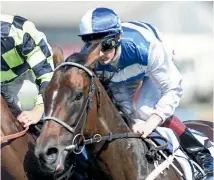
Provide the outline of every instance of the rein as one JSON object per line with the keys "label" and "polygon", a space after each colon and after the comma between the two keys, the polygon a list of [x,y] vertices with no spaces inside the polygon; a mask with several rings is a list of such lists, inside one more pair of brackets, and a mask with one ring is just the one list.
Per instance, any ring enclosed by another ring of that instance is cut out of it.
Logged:
{"label": "rein", "polygon": [[[113,142],[114,140],[121,139],[135,138],[144,139],[143,136],[142,138],[143,133],[137,133],[131,132],[129,133],[124,133],[116,134],[108,133],[110,134],[106,136],[102,136],[99,134],[95,134],[93,138],[86,139],[84,138],[83,143],[83,147],[80,151],[79,153],[75,153],[77,154],[81,153],[84,148],[85,145],[93,144],[95,143],[99,143],[103,141],[108,142]],[[157,151],[165,149],[168,145],[168,141],[165,137],[161,136],[154,135],[150,135],[145,139],[159,139],[164,141],[165,143],[165,144],[158,146],[156,146],[155,150]],[[65,150],[74,150],[80,146],[77,144],[73,144],[71,145],[66,147]],[[149,144],[153,146],[154,145],[148,142],[150,141],[147,141]],[[84,137],[84,136],[80,134],[79,135]]]}
{"label": "rein", "polygon": [[23,131],[13,134],[1,137],[1,143],[7,142],[7,141],[18,138],[24,135],[25,135],[29,128],[29,127],[30,126],[26,127]]}
{"label": "rein", "polygon": [[[6,89],[3,85],[3,87],[1,87],[1,94],[6,102],[7,102],[7,104],[12,113],[15,117],[22,112],[21,110],[14,102],[13,96],[12,96],[8,94],[7,93],[7,87]],[[0,138],[1,144],[5,142],[10,141],[10,140],[18,138],[24,135],[25,135],[29,128],[30,127],[26,127],[23,131],[16,133],[4,136],[1,136]]]}

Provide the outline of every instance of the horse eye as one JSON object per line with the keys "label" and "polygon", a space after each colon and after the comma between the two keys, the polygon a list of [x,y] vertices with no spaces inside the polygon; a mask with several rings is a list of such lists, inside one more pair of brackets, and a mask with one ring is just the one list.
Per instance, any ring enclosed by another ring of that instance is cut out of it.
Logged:
{"label": "horse eye", "polygon": [[83,94],[83,92],[81,92],[77,94],[75,100],[80,100],[82,98]]}

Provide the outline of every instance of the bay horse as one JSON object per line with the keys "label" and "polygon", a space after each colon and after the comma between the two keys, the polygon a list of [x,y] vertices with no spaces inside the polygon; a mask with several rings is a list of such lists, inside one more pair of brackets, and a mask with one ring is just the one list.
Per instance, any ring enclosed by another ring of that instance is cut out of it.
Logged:
{"label": "bay horse", "polygon": [[[23,133],[23,135],[19,137],[10,140],[1,142],[1,178],[5,180],[14,180],[12,179],[21,180],[36,180],[41,179],[51,180],[53,179],[52,175],[47,174],[40,170],[38,162],[36,156],[34,155],[35,139],[28,133]],[[16,133],[24,132],[22,127],[20,123],[19,124],[14,115],[18,115],[22,111],[10,101],[9,105],[1,95],[1,139],[8,135],[13,135]],[[58,47],[53,47],[53,54],[54,64],[64,59],[62,50]],[[12,108],[12,113],[11,111]]]}
{"label": "bay horse", "polygon": [[[64,169],[64,163],[71,149],[77,154],[80,153],[83,148],[80,151],[76,150],[76,143],[83,140],[90,145],[85,146],[88,158],[88,168],[87,166],[88,175],[86,179],[107,180],[145,180],[154,168],[154,164],[147,160],[146,155],[148,148],[145,142],[138,138],[126,138],[113,140],[117,134],[123,134],[123,137],[128,137],[128,134],[132,132],[113,104],[99,81],[87,66],[86,56],[79,53],[75,53],[67,58],[66,63],[61,64],[56,68],[52,79],[46,88],[43,95],[45,108],[45,121],[40,135],[36,142],[35,153],[43,170],[47,172],[58,173]],[[158,175],[157,179],[168,180],[177,180],[182,178],[170,167],[164,174]],[[104,136],[106,141],[102,141]],[[85,138],[89,138],[89,140],[84,140]]]}
{"label": "bay horse", "polygon": [[[26,133],[25,135],[16,139],[13,139],[7,142],[3,142],[1,145],[1,175],[2,179],[13,180],[13,179],[22,180],[35,180],[40,178],[45,179],[49,179],[51,178],[47,176],[39,169],[38,168],[38,163],[36,158],[34,154],[34,151],[35,141],[30,134]],[[9,109],[7,104],[1,95],[1,137],[7,135],[17,133],[23,130],[22,126],[18,122]]]}

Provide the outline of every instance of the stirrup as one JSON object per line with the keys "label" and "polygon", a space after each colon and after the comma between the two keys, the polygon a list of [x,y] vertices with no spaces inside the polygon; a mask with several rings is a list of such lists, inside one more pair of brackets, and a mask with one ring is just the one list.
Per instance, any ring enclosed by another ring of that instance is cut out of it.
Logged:
{"label": "stirrup", "polygon": [[202,180],[204,176],[205,178],[206,175],[203,169],[194,161],[190,159],[190,162],[194,169],[193,168],[193,173],[195,180]]}

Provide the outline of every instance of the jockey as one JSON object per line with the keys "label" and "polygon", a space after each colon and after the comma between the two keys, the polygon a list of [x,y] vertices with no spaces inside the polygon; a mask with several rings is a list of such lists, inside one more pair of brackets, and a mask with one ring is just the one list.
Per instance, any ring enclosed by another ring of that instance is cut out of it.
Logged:
{"label": "jockey", "polygon": [[[179,137],[182,147],[190,157],[202,167],[207,175],[213,174],[213,159],[208,150],[198,141],[178,118],[173,115],[175,109],[179,104],[182,93],[182,79],[181,75],[174,64],[172,58],[172,52],[168,52],[158,29],[147,23],[136,21],[121,23],[120,18],[113,10],[106,8],[99,7],[87,12],[82,18],[79,26],[80,32],[79,36],[81,37],[85,45],[82,51],[89,49],[93,45],[99,48],[98,58],[95,64],[94,69],[98,76],[103,76],[104,82],[104,88],[107,83],[112,93],[112,101],[117,102],[130,115],[136,119],[136,123],[132,126],[132,131],[143,133],[144,138],[150,134],[156,127],[161,125],[170,128],[176,132]],[[134,95],[136,94],[137,89],[139,89],[135,107],[133,104]]]}
{"label": "jockey", "polygon": [[[43,98],[41,92],[51,79],[53,72],[53,62],[52,51],[50,46],[47,41],[46,37],[43,32],[38,31],[33,23],[22,17],[18,16],[5,15],[1,14],[0,16],[1,28],[1,88],[3,97],[6,96],[12,97],[12,102],[22,111],[17,117],[18,121],[23,124],[24,128],[32,124],[36,124],[41,118],[44,112]],[[23,98],[29,103],[30,100],[32,100],[32,106],[27,110],[22,106]],[[29,99],[29,94],[32,94],[31,86],[34,86],[37,92],[33,98]],[[38,93],[37,85],[40,88]]]}

